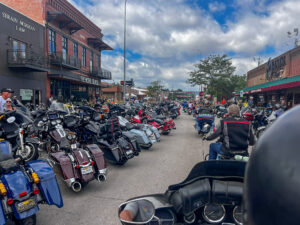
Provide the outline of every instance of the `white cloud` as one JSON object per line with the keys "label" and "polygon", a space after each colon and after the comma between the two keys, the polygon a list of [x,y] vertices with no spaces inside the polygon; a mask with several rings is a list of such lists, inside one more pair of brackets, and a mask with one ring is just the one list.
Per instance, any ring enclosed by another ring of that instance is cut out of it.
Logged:
{"label": "white cloud", "polygon": [[[232,60],[237,69],[237,74],[242,74],[254,67],[256,63],[251,59],[256,56],[267,46],[274,46],[277,55],[290,48],[292,43],[288,41],[286,32],[299,26],[300,4],[298,0],[289,0],[277,2],[267,5],[265,0],[235,0],[233,5],[236,5],[235,19],[226,22],[226,31],[213,17],[210,13],[194,5],[187,5],[184,0],[174,0],[170,1],[160,0],[143,1],[139,0],[128,0],[127,7],[127,46],[130,51],[140,54],[142,58],[128,63],[128,75],[137,80],[140,86],[149,84],[153,80],[161,79],[169,85],[180,87],[187,87],[184,81],[187,77],[187,73],[193,66],[199,54],[204,57],[212,53],[219,53],[234,52],[236,56]],[[91,0],[94,5],[88,5],[82,0],[77,1],[69,0],[74,4],[95,23],[101,28],[107,43],[116,49],[123,49],[123,35],[124,1],[118,0]],[[115,80],[122,78],[122,73],[123,60],[122,55],[108,56],[104,52],[102,56],[102,65],[112,71]],[[208,5],[211,12],[225,10],[226,6],[221,3],[214,2]]]}
{"label": "white cloud", "polygon": [[226,9],[226,5],[224,3],[218,2],[211,2],[213,3],[209,3],[209,10],[212,12],[220,12],[225,10]]}

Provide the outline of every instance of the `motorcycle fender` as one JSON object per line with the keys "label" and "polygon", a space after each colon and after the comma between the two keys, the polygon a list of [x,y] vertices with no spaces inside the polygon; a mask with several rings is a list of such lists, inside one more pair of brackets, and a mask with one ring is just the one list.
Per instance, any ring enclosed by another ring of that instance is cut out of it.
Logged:
{"label": "motorcycle fender", "polygon": [[5,225],[6,223],[6,218],[3,207],[2,203],[0,203],[0,225]]}
{"label": "motorcycle fender", "polygon": [[257,131],[265,130],[267,128],[264,126],[262,126],[258,128],[257,127]]}
{"label": "motorcycle fender", "polygon": [[[73,156],[79,164],[80,165],[84,165],[84,163],[88,163],[89,161],[88,155],[87,152],[81,149],[73,151]],[[81,176],[81,180],[86,183],[94,179],[95,168],[93,167],[92,166],[93,172],[94,173],[82,174],[81,172],[81,168],[77,169],[76,169]]]}
{"label": "motorcycle fender", "polygon": [[36,172],[40,180],[38,186],[41,192],[43,199],[47,204],[51,205],[55,205],[59,208],[63,207],[63,200],[61,194],[60,189],[57,182],[55,173],[54,172],[50,166],[46,161],[38,160],[35,161],[27,162],[27,166],[33,170],[35,172]]}
{"label": "motorcycle fender", "polygon": [[38,138],[27,137],[25,140],[26,143],[39,144],[40,144],[40,142]]}
{"label": "motorcycle fender", "polygon": [[[20,199],[19,194],[24,192],[31,193],[32,189],[31,185],[23,171],[16,171],[11,173],[2,175],[1,179],[6,188],[8,192],[8,197],[10,198],[19,200]],[[20,220],[36,214],[39,209],[37,205],[33,208],[24,212],[20,213],[18,212],[15,204],[13,204],[12,207],[13,212],[15,217]]]}

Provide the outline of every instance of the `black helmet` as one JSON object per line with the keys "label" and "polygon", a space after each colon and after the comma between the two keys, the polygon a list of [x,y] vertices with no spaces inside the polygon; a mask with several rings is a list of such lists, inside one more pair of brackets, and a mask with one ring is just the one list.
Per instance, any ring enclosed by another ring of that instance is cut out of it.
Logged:
{"label": "black helmet", "polygon": [[300,137],[300,121],[299,117],[300,113],[300,105],[284,114],[268,128],[259,140],[251,156],[247,166],[245,181],[245,207],[244,224],[249,225],[300,225],[300,215],[299,211],[300,207]]}

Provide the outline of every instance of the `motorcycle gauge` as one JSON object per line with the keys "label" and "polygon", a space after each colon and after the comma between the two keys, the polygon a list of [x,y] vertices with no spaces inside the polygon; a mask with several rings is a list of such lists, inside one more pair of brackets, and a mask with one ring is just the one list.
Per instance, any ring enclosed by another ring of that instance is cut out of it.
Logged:
{"label": "motorcycle gauge", "polygon": [[210,223],[216,224],[221,222],[224,220],[226,213],[226,211],[223,205],[213,204],[207,204],[204,208],[203,212],[203,216],[206,221]]}
{"label": "motorcycle gauge", "polygon": [[242,207],[240,206],[235,206],[234,210],[233,211],[233,218],[235,222],[239,225],[243,225],[243,216]]}

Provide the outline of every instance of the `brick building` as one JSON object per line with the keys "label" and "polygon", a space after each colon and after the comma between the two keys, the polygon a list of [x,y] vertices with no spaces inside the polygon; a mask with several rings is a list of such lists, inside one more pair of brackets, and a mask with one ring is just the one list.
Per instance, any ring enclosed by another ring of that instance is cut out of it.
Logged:
{"label": "brick building", "polygon": [[288,105],[292,106],[300,103],[300,47],[297,47],[273,59],[271,59],[266,63],[259,66],[252,70],[247,73],[247,88],[241,91],[247,96],[253,95],[255,101],[258,105],[266,102],[270,102],[277,103],[281,100],[285,100]]}
{"label": "brick building", "polygon": [[112,48],[102,41],[103,35],[101,29],[94,24],[66,0],[0,0],[5,4],[30,18],[44,27],[44,55],[47,60],[48,71],[45,80],[46,91],[45,92],[47,100],[51,96],[67,102],[70,98],[73,101],[79,101],[82,99],[93,101],[100,97],[101,79],[111,79],[111,73],[101,67],[101,52],[104,50],[112,50]]}

